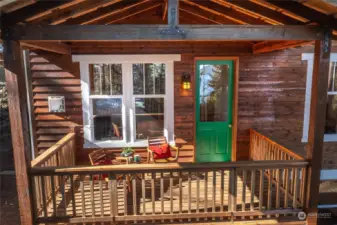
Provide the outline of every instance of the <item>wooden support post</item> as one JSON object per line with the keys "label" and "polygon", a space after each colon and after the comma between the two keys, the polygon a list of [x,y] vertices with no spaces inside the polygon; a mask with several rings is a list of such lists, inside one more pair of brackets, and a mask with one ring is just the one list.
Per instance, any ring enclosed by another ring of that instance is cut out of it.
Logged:
{"label": "wooden support post", "polygon": [[310,163],[308,170],[307,177],[306,211],[308,215],[307,220],[308,225],[317,225],[317,217],[316,217],[319,193],[320,173],[322,164],[323,144],[325,121],[326,109],[327,95],[329,71],[331,46],[331,30],[327,29],[325,32],[324,39],[320,41],[315,41],[315,45],[314,62],[312,82],[310,112],[309,133],[308,142],[306,146],[307,155],[307,159]]}
{"label": "wooden support post", "polygon": [[28,225],[32,225],[34,216],[33,215],[32,193],[30,177],[29,176],[29,171],[31,155],[31,150],[29,132],[27,101],[27,94],[24,74],[23,57],[23,53],[18,42],[4,39],[3,43],[4,47],[4,60],[6,79],[6,83],[8,91],[8,100],[12,139],[14,160],[15,166],[18,197],[20,213],[21,224]]}
{"label": "wooden support post", "polygon": [[168,0],[168,22],[171,27],[175,27],[179,25],[179,0]]}

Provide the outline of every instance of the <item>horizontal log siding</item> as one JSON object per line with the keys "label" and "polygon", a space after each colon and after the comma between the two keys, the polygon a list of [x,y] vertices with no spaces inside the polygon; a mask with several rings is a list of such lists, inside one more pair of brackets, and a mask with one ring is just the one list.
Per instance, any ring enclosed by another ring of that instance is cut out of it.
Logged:
{"label": "horizontal log siding", "polygon": [[[32,53],[30,55],[30,64],[32,80],[33,101],[34,107],[36,131],[37,145],[39,153],[40,153],[49,148],[67,134],[72,131],[72,128],[76,126],[82,126],[82,108],[80,82],[78,68],[76,71],[77,64],[73,65],[69,56],[65,58],[60,56],[56,57],[50,54],[40,52]],[[50,113],[48,109],[48,96],[65,96],[65,102],[66,104],[65,113]],[[73,66],[74,66],[75,70],[70,70],[69,65]],[[77,142],[79,147],[83,145],[82,142]],[[80,137],[76,138],[80,140]]]}
{"label": "horizontal log siding", "polygon": [[[239,160],[247,159],[249,147],[249,128],[253,128],[300,154],[304,155],[304,146],[301,142],[302,135],[306,74],[306,63],[301,60],[302,52],[312,52],[312,47],[285,50],[257,55],[252,55],[251,45],[244,42],[182,42],[173,43],[157,42],[113,42],[109,43],[103,42],[79,42],[71,44],[73,54],[181,54],[182,60],[174,64],[175,114],[175,133],[177,137],[184,139],[187,143],[181,152],[181,161],[192,161],[194,156],[194,138],[195,110],[194,91],[181,91],[180,86],[181,73],[186,72],[191,74],[192,86],[194,85],[194,58],[206,56],[239,56],[239,83],[237,156]],[[80,80],[73,75],[53,64],[39,61],[41,57],[35,56],[32,60],[34,102],[37,124],[38,142],[41,150],[45,149],[65,132],[72,125],[82,125],[82,115],[80,87]],[[46,101],[49,94],[55,95],[63,93],[66,97],[66,111],[64,115],[47,113],[47,106]],[[337,168],[337,161],[331,155],[337,147],[336,143],[325,143],[324,168]],[[85,164],[89,163],[87,155],[92,150],[84,150],[79,147],[77,154],[79,161]],[[146,154],[145,149],[137,149],[138,153],[145,158]],[[78,142],[82,146],[83,140]]]}

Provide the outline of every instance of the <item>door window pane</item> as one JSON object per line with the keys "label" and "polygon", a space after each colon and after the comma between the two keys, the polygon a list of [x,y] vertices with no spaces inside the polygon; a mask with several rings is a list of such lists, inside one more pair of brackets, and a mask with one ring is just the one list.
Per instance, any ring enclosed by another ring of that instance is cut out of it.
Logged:
{"label": "door window pane", "polygon": [[93,99],[93,110],[94,132],[95,140],[123,140],[122,133],[122,98],[112,98],[110,99]]}
{"label": "door window pane", "polygon": [[165,94],[165,64],[157,64],[148,63],[144,64],[133,64],[133,92],[135,95],[140,94]]}
{"label": "door window pane", "polygon": [[164,122],[164,98],[135,98],[135,107],[136,111],[135,115],[136,121],[136,139],[147,139],[147,137],[159,136],[163,136]]}
{"label": "door window pane", "polygon": [[120,64],[90,64],[90,68],[91,88],[91,94],[94,95],[121,95],[122,93],[122,65]]}
{"label": "door window pane", "polygon": [[229,65],[200,65],[199,69],[200,73],[199,75],[200,83],[199,91],[200,93],[200,121],[204,122],[221,121],[227,121],[228,115],[228,95],[229,73]]}

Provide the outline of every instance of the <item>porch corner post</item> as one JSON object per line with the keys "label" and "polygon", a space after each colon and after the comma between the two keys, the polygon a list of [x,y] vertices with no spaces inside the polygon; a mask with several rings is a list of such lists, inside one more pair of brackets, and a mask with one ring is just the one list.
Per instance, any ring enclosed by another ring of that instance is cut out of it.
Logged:
{"label": "porch corner post", "polygon": [[24,71],[23,56],[23,52],[18,41],[14,41],[9,39],[6,33],[6,29],[3,29],[4,63],[6,80],[6,84],[8,92],[8,104],[9,110],[13,152],[16,176],[16,181],[18,196],[19,208],[21,224],[28,225],[34,225],[34,215],[31,182],[29,173],[31,157],[31,146],[30,142],[29,129],[26,84]]}
{"label": "porch corner post", "polygon": [[307,214],[307,225],[317,225],[317,210],[319,195],[320,172],[322,167],[322,163],[324,132],[325,123],[326,107],[329,73],[331,46],[332,29],[326,28],[324,34],[324,40],[315,40],[315,47],[313,71],[311,94],[309,130],[308,142],[306,146],[306,152],[307,154],[306,158],[309,162],[307,177],[307,187],[305,203],[305,211]]}

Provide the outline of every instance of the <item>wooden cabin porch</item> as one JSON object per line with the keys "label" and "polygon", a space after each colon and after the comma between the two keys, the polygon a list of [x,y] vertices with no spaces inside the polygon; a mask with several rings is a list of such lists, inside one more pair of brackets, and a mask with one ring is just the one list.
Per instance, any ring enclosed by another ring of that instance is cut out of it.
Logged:
{"label": "wooden cabin porch", "polygon": [[278,221],[293,216],[302,211],[305,195],[307,163],[303,158],[259,133],[251,129],[251,161],[241,161],[226,163],[205,163],[201,164],[189,163],[161,164],[138,164],[103,166],[76,166],[74,159],[75,133],[69,134],[32,162],[31,172],[33,183],[35,212],[38,223],[66,222],[75,223],[114,222],[133,223],[199,221],[226,221],[266,219],[271,219]]}

